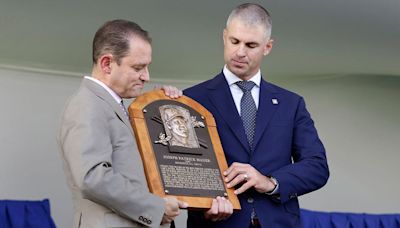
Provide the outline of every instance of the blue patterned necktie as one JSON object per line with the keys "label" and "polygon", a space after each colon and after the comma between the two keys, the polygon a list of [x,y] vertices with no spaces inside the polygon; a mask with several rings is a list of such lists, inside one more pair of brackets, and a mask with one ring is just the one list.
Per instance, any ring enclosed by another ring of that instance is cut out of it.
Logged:
{"label": "blue patterned necktie", "polygon": [[129,120],[129,113],[127,111],[123,102],[123,100],[121,100],[120,104],[119,102],[121,109],[122,107],[122,109],[124,113],[128,118]]}
{"label": "blue patterned necktie", "polygon": [[251,81],[239,81],[235,83],[243,92],[243,95],[241,99],[240,110],[241,108],[241,117],[247,138],[251,149],[253,148],[253,142],[255,131],[257,110],[256,105],[251,93],[252,88],[255,86],[255,83]]}

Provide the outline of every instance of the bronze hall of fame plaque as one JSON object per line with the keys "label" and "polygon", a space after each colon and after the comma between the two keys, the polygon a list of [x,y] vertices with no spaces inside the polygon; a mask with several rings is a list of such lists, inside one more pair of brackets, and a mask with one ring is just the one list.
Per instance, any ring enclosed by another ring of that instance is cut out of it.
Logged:
{"label": "bronze hall of fame plaque", "polygon": [[223,180],[222,172],[227,169],[227,164],[216,127],[215,121],[210,112],[197,102],[185,96],[175,99],[165,96],[163,90],[154,90],[137,97],[129,107],[130,120],[135,133],[137,143],[142,159],[149,188],[151,192],[162,197],[169,195],[175,196],[179,199],[188,203],[190,208],[206,209],[211,207],[212,199],[218,196],[226,197],[231,201],[235,210],[240,210],[240,205],[237,196],[233,193],[233,189],[228,189]]}

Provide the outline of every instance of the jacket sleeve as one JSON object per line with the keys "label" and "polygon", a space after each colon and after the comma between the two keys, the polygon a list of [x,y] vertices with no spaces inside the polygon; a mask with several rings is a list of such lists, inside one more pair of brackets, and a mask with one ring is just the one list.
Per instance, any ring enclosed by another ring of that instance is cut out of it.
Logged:
{"label": "jacket sleeve", "polygon": [[282,204],[291,199],[318,189],[325,185],[329,176],[329,171],[324,147],[318,136],[317,131],[311,118],[309,113],[306,109],[304,99],[300,97],[295,115],[292,144],[292,153],[293,163],[285,166],[271,173],[271,176],[275,177],[279,183],[279,199]]}

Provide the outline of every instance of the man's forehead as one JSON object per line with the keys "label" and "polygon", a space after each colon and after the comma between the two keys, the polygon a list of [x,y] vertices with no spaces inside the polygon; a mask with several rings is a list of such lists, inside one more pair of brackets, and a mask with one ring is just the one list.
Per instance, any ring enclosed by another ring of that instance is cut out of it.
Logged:
{"label": "man's forehead", "polygon": [[248,37],[249,39],[253,38],[255,40],[259,38],[263,38],[261,39],[267,38],[266,36],[267,32],[265,27],[263,24],[257,23],[251,23],[238,19],[233,19],[227,26],[225,29],[228,33],[228,35],[235,38],[242,37]]}
{"label": "man's forehead", "polygon": [[125,56],[126,61],[129,61],[131,65],[140,66],[145,66],[151,64],[152,60],[152,57],[151,46],[147,46],[147,47],[134,44],[136,45],[131,46]]}
{"label": "man's forehead", "polygon": [[238,32],[239,33],[228,32],[228,39],[233,39],[247,44],[250,43],[254,43],[259,44],[263,42],[264,40],[264,36],[257,36],[259,37],[250,34],[246,34]]}

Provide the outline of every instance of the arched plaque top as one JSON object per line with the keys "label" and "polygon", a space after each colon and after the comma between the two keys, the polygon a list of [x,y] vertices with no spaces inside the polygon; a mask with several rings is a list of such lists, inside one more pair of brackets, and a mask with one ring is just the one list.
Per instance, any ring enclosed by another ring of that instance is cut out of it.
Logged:
{"label": "arched plaque top", "polygon": [[160,90],[155,90],[147,92],[136,98],[128,108],[130,114],[131,122],[133,118],[144,118],[143,114],[146,110],[145,109],[146,106],[156,101],[163,100],[173,100],[184,104],[189,106],[195,110],[196,112],[201,113],[205,120],[207,126],[216,126],[215,121],[211,113],[198,102],[184,95],[178,98],[174,99],[166,96],[163,90],[159,89]]}

